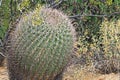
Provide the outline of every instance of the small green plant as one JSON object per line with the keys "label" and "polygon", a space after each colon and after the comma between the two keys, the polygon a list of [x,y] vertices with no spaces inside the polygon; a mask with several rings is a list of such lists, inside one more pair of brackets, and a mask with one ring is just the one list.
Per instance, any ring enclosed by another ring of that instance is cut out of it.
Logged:
{"label": "small green plant", "polygon": [[74,29],[68,18],[62,12],[48,8],[40,7],[35,10],[27,15],[23,16],[16,26],[9,31],[8,34],[8,38],[6,44],[6,50],[8,50],[7,55],[8,53],[8,66],[10,78],[10,80],[53,80],[55,76],[61,72],[68,62],[68,61],[70,57],[70,52],[71,54],[73,50],[73,46],[75,38],[75,34]]}

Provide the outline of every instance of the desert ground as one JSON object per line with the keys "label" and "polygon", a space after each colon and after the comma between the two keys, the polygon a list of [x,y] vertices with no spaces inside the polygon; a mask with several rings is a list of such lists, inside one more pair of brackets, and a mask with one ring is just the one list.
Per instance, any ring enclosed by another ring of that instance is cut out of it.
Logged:
{"label": "desert ground", "polygon": [[[63,75],[62,80],[120,80],[120,74],[111,73],[109,74],[101,74],[97,73],[89,72],[83,69],[82,70],[80,69],[76,66],[73,66],[73,65],[69,67],[65,70],[67,71],[64,71]],[[6,65],[5,65],[1,67],[0,68],[0,80],[9,80],[8,75],[8,71]]]}

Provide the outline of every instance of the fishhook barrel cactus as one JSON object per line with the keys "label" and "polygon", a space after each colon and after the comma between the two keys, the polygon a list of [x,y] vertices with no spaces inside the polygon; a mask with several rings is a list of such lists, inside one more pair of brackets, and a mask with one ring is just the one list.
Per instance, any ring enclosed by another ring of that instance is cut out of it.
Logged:
{"label": "fishhook barrel cactus", "polygon": [[54,77],[61,72],[68,62],[68,61],[70,58],[70,52],[71,54],[73,50],[73,46],[75,38],[75,32],[73,27],[66,15],[59,11],[54,9],[41,7],[42,8],[38,8],[32,12],[31,12],[20,19],[20,20],[14,28],[11,29],[13,30],[9,30],[7,39],[6,44],[6,48],[8,56],[8,65],[10,80],[53,80]]}

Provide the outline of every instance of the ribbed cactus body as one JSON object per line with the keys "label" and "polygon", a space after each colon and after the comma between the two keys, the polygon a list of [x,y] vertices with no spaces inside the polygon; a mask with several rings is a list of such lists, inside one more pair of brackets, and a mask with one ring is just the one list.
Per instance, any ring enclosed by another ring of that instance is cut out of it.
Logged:
{"label": "ribbed cactus body", "polygon": [[68,18],[64,14],[59,11],[42,7],[42,8],[37,9],[25,16],[21,18],[15,28],[8,33],[8,37],[6,45],[6,48],[8,56],[8,66],[10,78],[12,80],[53,80],[53,79],[58,73],[62,71],[62,70],[68,62],[70,56],[70,52],[71,54],[73,50],[74,36],[74,30]]}

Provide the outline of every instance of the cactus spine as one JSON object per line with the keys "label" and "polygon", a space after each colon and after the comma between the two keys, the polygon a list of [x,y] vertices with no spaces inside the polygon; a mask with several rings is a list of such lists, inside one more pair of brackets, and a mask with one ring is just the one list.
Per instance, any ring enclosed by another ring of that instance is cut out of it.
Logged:
{"label": "cactus spine", "polygon": [[8,36],[6,44],[6,48],[8,56],[8,66],[10,78],[10,80],[53,80],[53,79],[57,74],[61,72],[64,67],[65,67],[73,50],[73,45],[75,38],[73,26],[71,25],[70,21],[62,12],[48,8],[47,8],[42,7],[37,9],[25,16],[20,19],[20,20],[14,29],[9,32],[8,31]]}

